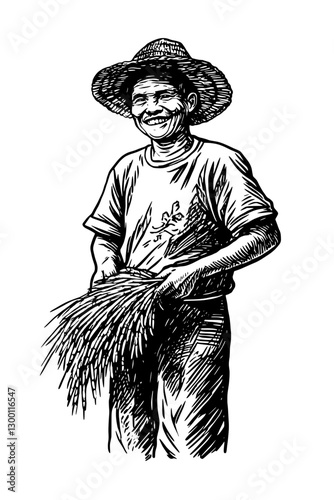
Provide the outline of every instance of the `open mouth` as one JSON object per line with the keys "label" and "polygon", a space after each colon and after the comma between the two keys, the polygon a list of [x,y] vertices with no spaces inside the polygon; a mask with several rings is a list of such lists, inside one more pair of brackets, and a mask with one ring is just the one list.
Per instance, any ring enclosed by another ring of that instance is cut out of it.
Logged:
{"label": "open mouth", "polygon": [[160,124],[164,123],[168,121],[170,117],[154,117],[156,118],[151,118],[144,120],[145,124],[152,125]]}

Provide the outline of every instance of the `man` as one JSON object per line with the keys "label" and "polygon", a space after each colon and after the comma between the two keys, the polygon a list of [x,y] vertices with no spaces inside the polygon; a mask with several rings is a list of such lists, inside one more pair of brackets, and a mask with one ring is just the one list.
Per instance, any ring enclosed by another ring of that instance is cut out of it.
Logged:
{"label": "man", "polygon": [[[149,145],[122,157],[110,171],[103,193],[95,209],[84,225],[95,233],[92,247],[95,269],[91,284],[107,279],[124,267],[150,272],[163,279],[158,291],[159,301],[155,325],[155,343],[136,371],[136,383],[130,384],[129,374],[124,369],[124,388],[113,416],[117,429],[116,434],[125,450],[139,450],[148,458],[164,453],[175,459],[180,453],[203,458],[223,445],[226,452],[228,432],[227,393],[229,375],[230,328],[225,296],[234,289],[233,271],[254,262],[270,252],[279,244],[280,236],[275,220],[277,214],[272,203],[264,194],[252,174],[250,166],[241,153],[222,144],[208,141],[191,134],[190,126],[211,120],[225,110],[231,101],[232,91],[223,73],[208,62],[192,59],[181,43],[164,38],[149,43],[130,61],[113,65],[100,71],[94,79],[92,88],[94,97],[111,111],[133,119],[138,129],[150,139]],[[116,397],[111,386],[111,398]]]}

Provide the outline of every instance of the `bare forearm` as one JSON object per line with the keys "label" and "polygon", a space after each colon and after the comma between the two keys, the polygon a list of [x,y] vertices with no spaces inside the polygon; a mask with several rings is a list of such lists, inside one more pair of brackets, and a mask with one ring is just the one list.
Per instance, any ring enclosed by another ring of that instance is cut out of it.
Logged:
{"label": "bare forearm", "polygon": [[248,233],[240,236],[226,247],[211,255],[205,257],[197,261],[196,265],[202,276],[209,276],[223,270],[234,270],[245,266],[269,253],[277,247],[280,241],[280,234],[276,223],[270,223],[252,230]]}
{"label": "bare forearm", "polygon": [[119,249],[119,245],[97,235],[94,237],[91,248],[92,255],[94,262],[95,266],[95,270],[92,279],[91,284],[99,280],[107,277],[117,273],[122,266],[122,261]]}

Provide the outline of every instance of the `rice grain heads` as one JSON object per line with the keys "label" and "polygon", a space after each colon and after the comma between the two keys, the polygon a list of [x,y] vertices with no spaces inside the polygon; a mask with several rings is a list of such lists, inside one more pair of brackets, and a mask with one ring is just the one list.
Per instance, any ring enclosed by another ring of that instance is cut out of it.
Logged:
{"label": "rice grain heads", "polygon": [[95,403],[107,376],[110,376],[117,385],[117,375],[125,367],[132,367],[132,361],[144,355],[146,346],[154,333],[155,305],[156,289],[162,281],[149,272],[126,268],[116,275],[111,277],[105,282],[100,282],[91,288],[87,293],[56,308],[57,313],[49,323],[57,322],[57,326],[43,345],[49,345],[50,349],[42,365],[42,373],[54,354],[58,354],[58,368],[64,372],[59,388],[67,377],[67,404],[72,406],[72,413],[76,412],[81,402],[84,415],[87,407],[87,387],[90,386]]}

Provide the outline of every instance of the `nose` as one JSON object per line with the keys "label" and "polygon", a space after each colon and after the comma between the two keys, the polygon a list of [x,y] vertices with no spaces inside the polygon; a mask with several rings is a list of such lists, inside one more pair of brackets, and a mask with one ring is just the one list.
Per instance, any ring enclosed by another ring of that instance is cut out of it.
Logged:
{"label": "nose", "polygon": [[152,96],[151,96],[147,99],[146,106],[146,112],[151,115],[152,115],[159,113],[161,111],[161,107],[158,102],[158,100],[156,97]]}

